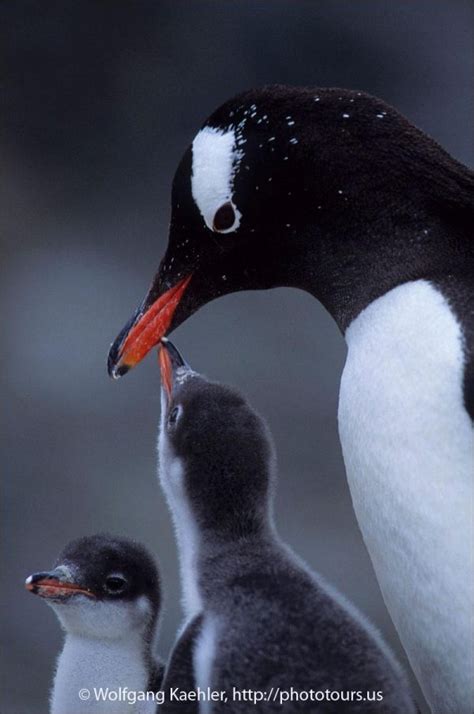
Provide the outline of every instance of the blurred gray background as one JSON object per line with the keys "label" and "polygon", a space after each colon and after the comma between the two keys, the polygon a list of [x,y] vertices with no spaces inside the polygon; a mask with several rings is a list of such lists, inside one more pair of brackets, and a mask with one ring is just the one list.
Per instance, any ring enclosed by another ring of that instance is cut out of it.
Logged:
{"label": "blurred gray background", "polygon": [[[180,619],[177,561],[170,519],[156,481],[155,439],[159,414],[159,374],[153,357],[116,384],[107,377],[105,363],[109,344],[143,296],[166,245],[171,180],[179,158],[199,125],[215,106],[242,89],[271,82],[359,88],[383,97],[465,163],[472,164],[473,5],[463,0],[336,0],[313,2],[298,0],[164,0],[125,2],[1,2],[0,22],[8,55],[3,89],[2,171],[2,341],[3,419],[2,616],[1,711],[11,714],[45,714],[55,658],[62,640],[53,612],[22,589],[24,578],[33,571],[49,567],[63,545],[76,536],[105,530],[141,539],[159,558],[167,594],[158,650],[167,654]],[[229,296],[200,311],[175,333],[174,339],[194,368],[241,388],[270,423],[278,448],[280,472],[277,512],[280,534],[368,615],[403,659],[399,643],[387,614],[351,509],[336,427],[338,385],[346,346],[332,321],[314,299],[298,291],[278,290]]]}

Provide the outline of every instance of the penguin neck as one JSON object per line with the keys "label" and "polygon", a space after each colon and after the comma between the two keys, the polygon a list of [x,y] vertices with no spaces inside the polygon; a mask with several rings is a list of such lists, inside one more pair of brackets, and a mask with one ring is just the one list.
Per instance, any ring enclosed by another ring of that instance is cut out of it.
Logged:
{"label": "penguin neck", "polygon": [[212,519],[209,518],[210,504],[205,504],[204,512],[190,497],[185,485],[185,464],[182,458],[176,456],[170,447],[162,424],[159,441],[160,481],[170,509],[176,535],[180,572],[182,599],[182,608],[187,622],[199,615],[203,607],[202,589],[203,571],[202,565],[208,558],[227,550],[237,541],[241,540],[249,544],[269,537],[273,530],[273,508],[270,488],[259,509],[255,503],[243,513],[227,513],[215,503]]}
{"label": "penguin neck", "polygon": [[[106,714],[120,714],[125,711],[134,714],[147,710],[132,705],[127,701],[120,702],[107,695],[107,691],[116,691],[121,687],[127,687],[131,690],[146,691],[150,675],[150,666],[152,661],[151,646],[144,639],[143,632],[129,631],[126,636],[115,639],[102,639],[66,632],[63,649],[59,657],[51,698],[51,714],[102,712]],[[78,693],[82,688],[90,691],[90,699],[81,701]]]}
{"label": "penguin neck", "polygon": [[[473,265],[469,241],[452,227],[444,226],[427,216],[403,213],[397,221],[392,219],[384,225],[350,222],[350,235],[336,235],[333,231],[325,238],[316,235],[314,230],[306,229],[283,261],[289,276],[286,284],[306,290],[322,303],[334,319],[343,334],[356,317],[370,304],[399,285],[422,279],[431,280],[443,275],[460,276],[465,275],[467,265]],[[340,227],[346,232],[348,227]]]}
{"label": "penguin neck", "polygon": [[241,570],[243,560],[248,559],[254,553],[261,553],[273,548],[280,543],[274,524],[271,520],[262,525],[260,530],[250,533],[243,533],[239,536],[225,537],[211,535],[202,549],[199,558],[199,567],[201,579],[201,590],[209,590],[206,584],[210,583],[210,587],[214,589],[218,582],[226,579],[234,567],[237,571]]}
{"label": "penguin neck", "polygon": [[238,550],[242,549],[247,552],[253,549],[261,549],[263,544],[271,541],[274,536],[274,528],[270,516],[259,523],[257,528],[248,532],[244,532],[238,537],[232,531],[224,532],[204,527],[199,527],[189,505],[182,501],[177,509],[173,513],[177,537],[182,589],[182,605],[186,620],[189,621],[198,615],[203,609],[207,580],[222,576],[222,563],[227,560]]}

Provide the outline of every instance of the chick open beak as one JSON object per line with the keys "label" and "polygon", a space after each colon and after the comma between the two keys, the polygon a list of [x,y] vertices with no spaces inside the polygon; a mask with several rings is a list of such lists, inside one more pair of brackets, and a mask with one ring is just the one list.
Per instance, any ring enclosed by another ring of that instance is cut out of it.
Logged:
{"label": "chick open beak", "polygon": [[162,338],[159,346],[158,355],[162,384],[167,395],[168,401],[171,399],[176,372],[178,368],[191,369],[172,342],[166,338]]}

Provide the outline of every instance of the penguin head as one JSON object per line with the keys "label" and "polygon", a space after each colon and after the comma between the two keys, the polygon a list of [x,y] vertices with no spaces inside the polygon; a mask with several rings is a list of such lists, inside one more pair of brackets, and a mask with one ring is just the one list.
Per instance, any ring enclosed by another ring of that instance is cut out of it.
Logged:
{"label": "penguin head", "polygon": [[271,509],[274,467],[274,450],[270,435],[265,423],[237,391],[227,386],[212,382],[192,370],[172,344],[166,339],[160,349],[160,362],[162,381],[162,403],[159,442],[160,479],[174,515],[179,518],[190,517],[200,533],[212,540],[224,541],[253,536],[264,531],[271,521]]}
{"label": "penguin head", "polygon": [[112,345],[109,355],[109,374],[119,378],[142,359],[151,347],[207,302],[234,291],[290,286],[307,288],[328,306],[330,292],[335,289],[340,269],[356,256],[365,256],[369,268],[382,238],[386,241],[387,228],[382,219],[402,211],[400,222],[406,221],[402,207],[415,205],[420,213],[424,203],[418,194],[424,183],[412,180],[422,162],[420,155],[436,155],[438,148],[383,101],[361,92],[337,89],[308,89],[280,86],[271,86],[241,94],[218,108],[205,122],[186,151],[174,177],[168,246],[148,295]]}
{"label": "penguin head", "polygon": [[39,572],[29,576],[25,582],[26,589],[44,599],[55,611],[64,629],[69,632],[95,638],[116,639],[128,636],[134,632],[139,632],[150,639],[160,612],[161,604],[161,592],[158,570],[152,558],[145,548],[136,542],[120,537],[98,534],[77,539],[68,544],[59,555],[52,570]]}

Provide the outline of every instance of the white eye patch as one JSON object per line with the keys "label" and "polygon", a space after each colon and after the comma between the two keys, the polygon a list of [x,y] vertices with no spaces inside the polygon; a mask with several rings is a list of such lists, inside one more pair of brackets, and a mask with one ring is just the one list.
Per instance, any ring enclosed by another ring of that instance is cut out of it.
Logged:
{"label": "white eye patch", "polygon": [[[225,130],[212,127],[205,127],[196,136],[192,145],[192,166],[191,185],[193,197],[208,228],[224,233],[233,232],[239,227],[241,216],[232,199],[234,177],[244,153],[237,148],[236,136],[233,129]],[[214,219],[217,213],[225,204],[230,204],[234,212],[234,221],[222,229],[216,227]]]}

